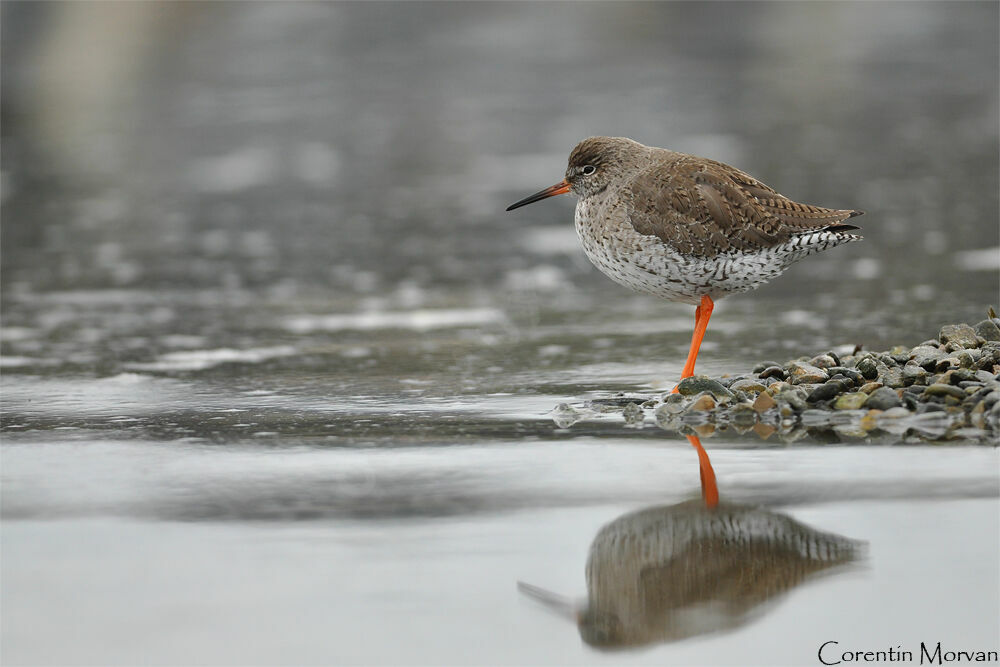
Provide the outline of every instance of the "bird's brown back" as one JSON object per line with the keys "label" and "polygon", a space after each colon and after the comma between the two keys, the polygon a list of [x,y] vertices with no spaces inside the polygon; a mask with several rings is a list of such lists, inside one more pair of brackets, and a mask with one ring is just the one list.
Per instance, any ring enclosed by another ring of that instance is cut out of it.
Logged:
{"label": "bird's brown back", "polygon": [[858,228],[842,222],[863,213],[861,211],[832,209],[794,202],[746,173],[720,162],[663,150],[662,157],[627,181],[620,191],[620,212],[636,231],[644,235],[655,236],[681,253],[701,257],[711,257],[730,250],[751,251],[779,246],[796,235],[817,231],[847,232]]}

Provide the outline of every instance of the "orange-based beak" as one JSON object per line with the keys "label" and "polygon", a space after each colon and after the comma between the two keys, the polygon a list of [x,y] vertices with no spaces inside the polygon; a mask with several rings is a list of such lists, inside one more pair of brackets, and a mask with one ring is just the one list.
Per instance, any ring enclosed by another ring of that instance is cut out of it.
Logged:
{"label": "orange-based beak", "polygon": [[523,206],[557,195],[564,194],[570,192],[570,184],[564,180],[552,186],[525,198],[507,207],[505,211],[510,211]]}

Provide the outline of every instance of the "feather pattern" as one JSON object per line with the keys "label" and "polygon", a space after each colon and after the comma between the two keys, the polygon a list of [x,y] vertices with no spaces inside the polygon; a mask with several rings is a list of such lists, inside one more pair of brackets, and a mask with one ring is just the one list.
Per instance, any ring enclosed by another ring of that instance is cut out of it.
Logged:
{"label": "feather pattern", "polygon": [[681,253],[698,257],[712,257],[731,250],[754,251],[775,247],[787,242],[795,235],[817,231],[830,227],[846,232],[857,227],[841,223],[861,213],[853,210],[827,208],[794,202],[743,172],[720,162],[664,151],[666,160],[660,161],[639,173],[622,188],[620,200],[628,223],[639,234],[657,237]]}

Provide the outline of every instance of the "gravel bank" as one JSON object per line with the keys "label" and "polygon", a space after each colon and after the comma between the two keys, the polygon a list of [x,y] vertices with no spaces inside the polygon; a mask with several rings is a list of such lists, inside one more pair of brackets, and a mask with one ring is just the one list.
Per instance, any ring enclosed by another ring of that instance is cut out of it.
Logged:
{"label": "gravel bank", "polygon": [[653,423],[668,431],[693,432],[706,436],[732,429],[740,433],[752,431],[764,439],[792,441],[808,436],[821,441],[921,442],[930,441],[970,441],[996,445],[1000,428],[1000,321],[991,310],[988,318],[974,325],[954,324],[942,326],[937,336],[911,348],[900,345],[879,353],[857,349],[843,356],[832,351],[784,362],[762,361],[753,367],[751,374],[716,378],[698,375],[681,381],[678,394],[667,394],[659,398],[622,396],[577,406],[562,404],[553,411],[553,419],[562,429],[602,413],[621,413],[627,426],[641,428]]}

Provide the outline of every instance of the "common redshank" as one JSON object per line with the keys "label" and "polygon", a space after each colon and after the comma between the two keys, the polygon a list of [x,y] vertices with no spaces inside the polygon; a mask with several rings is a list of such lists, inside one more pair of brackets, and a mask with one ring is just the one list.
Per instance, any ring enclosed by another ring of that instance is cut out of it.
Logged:
{"label": "common redshank", "polygon": [[563,181],[508,206],[507,211],[556,195],[570,193],[578,196],[574,224],[588,259],[609,278],[633,290],[696,306],[696,325],[681,379],[693,376],[696,358],[716,301],[729,294],[750,290],[781,274],[791,264],[807,256],[862,238],[852,232],[860,228],[843,221],[863,213],[857,210],[826,208],[794,202],[746,173],[721,162],[642,144],[622,137],[591,137],[580,142],[571,152]]}

